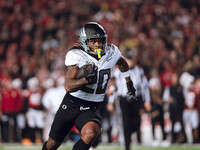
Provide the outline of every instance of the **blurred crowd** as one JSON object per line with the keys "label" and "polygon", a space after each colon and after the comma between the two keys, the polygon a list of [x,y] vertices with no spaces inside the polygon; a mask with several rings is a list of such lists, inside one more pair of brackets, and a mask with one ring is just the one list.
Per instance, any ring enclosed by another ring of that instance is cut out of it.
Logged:
{"label": "blurred crowd", "polygon": [[[170,131],[172,131],[172,142],[176,142],[178,135],[173,135],[181,130],[179,124],[187,125],[189,118],[193,118],[188,113],[184,114],[186,111],[190,112],[195,110],[194,116],[195,124],[192,120],[190,125],[193,130],[193,139],[191,142],[198,143],[200,138],[200,125],[199,121],[200,105],[200,4],[200,0],[147,0],[149,1],[141,0],[66,0],[0,0],[0,94],[1,105],[0,106],[1,142],[23,142],[24,139],[28,139],[34,143],[45,141],[48,132],[47,125],[51,124],[47,118],[54,115],[58,104],[46,102],[47,97],[55,97],[54,101],[60,101],[54,96],[46,96],[48,90],[59,88],[60,96],[64,93],[61,87],[65,73],[64,59],[68,48],[78,40],[77,36],[82,25],[89,21],[96,21],[104,27],[108,35],[108,43],[113,43],[118,46],[122,53],[127,49],[138,52],[138,64],[142,67],[149,82],[149,86],[152,100],[152,107],[151,116],[156,117],[159,113],[159,106],[171,114],[170,120],[173,125]],[[152,120],[154,123],[159,120]],[[77,133],[74,128],[73,132]],[[176,128],[172,128],[176,124]]]}

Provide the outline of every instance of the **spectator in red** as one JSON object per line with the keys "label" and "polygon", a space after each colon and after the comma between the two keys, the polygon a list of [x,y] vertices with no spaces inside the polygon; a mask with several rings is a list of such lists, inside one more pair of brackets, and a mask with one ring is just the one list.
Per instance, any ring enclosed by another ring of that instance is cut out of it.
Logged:
{"label": "spectator in red", "polygon": [[[22,101],[23,103],[22,97],[18,89],[13,88],[12,85],[12,80],[10,79],[4,79],[6,80],[2,81],[1,102],[1,106],[2,114],[3,114],[1,118],[2,122],[2,141],[7,143],[8,142],[19,142],[20,138],[17,132],[18,132],[17,122],[16,120],[17,114],[21,111],[22,105]],[[13,127],[13,130],[9,130],[10,127]],[[13,131],[11,134],[10,131]],[[10,138],[13,136],[13,139]]]}

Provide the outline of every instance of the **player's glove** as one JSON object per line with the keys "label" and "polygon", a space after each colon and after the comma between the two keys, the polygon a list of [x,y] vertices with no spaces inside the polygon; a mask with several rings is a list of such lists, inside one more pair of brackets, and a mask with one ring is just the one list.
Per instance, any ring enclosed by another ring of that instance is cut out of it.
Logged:
{"label": "player's glove", "polygon": [[96,83],[97,78],[97,74],[98,68],[93,62],[92,64],[92,68],[89,74],[85,75],[85,77],[88,82],[88,84],[92,84]]}
{"label": "player's glove", "polygon": [[136,95],[136,90],[133,85],[133,83],[134,82],[131,81],[127,82],[128,93],[127,93],[129,101],[130,100],[137,100]]}

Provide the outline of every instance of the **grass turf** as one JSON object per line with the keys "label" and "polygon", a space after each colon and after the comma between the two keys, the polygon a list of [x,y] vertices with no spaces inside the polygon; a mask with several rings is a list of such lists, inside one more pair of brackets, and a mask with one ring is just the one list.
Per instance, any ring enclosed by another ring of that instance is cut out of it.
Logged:
{"label": "grass turf", "polygon": [[[173,145],[175,146],[165,147],[160,147],[144,146],[134,146],[130,149],[133,150],[200,150],[200,145]],[[2,145],[1,147],[0,145],[0,150],[41,150],[42,146],[30,146],[14,145]],[[124,149],[120,146],[116,145],[100,145],[94,150],[122,150]],[[72,148],[72,146],[63,146],[65,145],[61,146],[58,150],[71,150]]]}

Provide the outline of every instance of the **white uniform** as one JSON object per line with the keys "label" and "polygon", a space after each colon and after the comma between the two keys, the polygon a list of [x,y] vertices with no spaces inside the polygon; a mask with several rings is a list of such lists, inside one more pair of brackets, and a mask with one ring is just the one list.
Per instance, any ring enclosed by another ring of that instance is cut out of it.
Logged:
{"label": "white uniform", "polygon": [[191,126],[193,130],[194,129],[198,128],[199,122],[198,104],[198,101],[196,93],[193,91],[187,91],[186,95],[185,96],[185,107],[183,113],[183,119],[185,126]]}
{"label": "white uniform", "polygon": [[105,51],[106,53],[102,57],[100,60],[98,60],[91,56],[87,53],[78,49],[74,49],[69,51],[66,56],[65,61],[65,65],[67,66],[71,66],[76,65],[80,67],[81,67],[86,64],[91,64],[93,61],[98,68],[97,81],[95,84],[87,85],[84,88],[84,92],[83,90],[79,90],[75,92],[71,92],[70,94],[75,97],[81,98],[88,101],[98,102],[102,102],[104,99],[105,93],[108,83],[108,81],[111,75],[111,73],[118,60],[121,56],[121,52],[119,50],[115,45],[111,44],[112,45],[108,45]]}
{"label": "white uniform", "polygon": [[46,110],[47,108],[47,112],[45,120],[45,125],[43,131],[43,139],[45,142],[48,138],[48,134],[50,130],[51,126],[52,123],[56,113],[62,101],[64,96],[66,93],[64,86],[59,86],[57,87],[48,89],[43,96],[42,101],[43,106],[44,106]]}
{"label": "white uniform", "polygon": [[43,106],[53,115],[55,115],[64,97],[64,96],[66,93],[64,86],[59,86],[57,87],[48,89],[43,96],[42,101]]}

